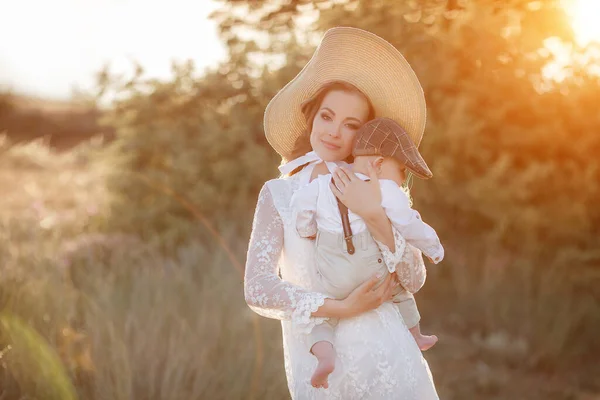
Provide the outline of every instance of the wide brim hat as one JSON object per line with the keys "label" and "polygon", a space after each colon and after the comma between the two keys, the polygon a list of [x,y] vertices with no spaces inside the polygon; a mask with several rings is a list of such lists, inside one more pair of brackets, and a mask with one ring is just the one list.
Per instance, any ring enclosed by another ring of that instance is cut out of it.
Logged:
{"label": "wide brim hat", "polygon": [[369,98],[375,111],[375,117],[386,117],[394,120],[404,128],[416,146],[420,144],[426,124],[426,105],[423,91],[417,76],[401,53],[391,44],[377,35],[360,29],[348,27],[335,27],[326,32],[310,60],[300,72],[282,89],[272,98],[266,108],[264,116],[264,128],[267,141],[284,160],[289,161],[297,154],[298,141],[307,131],[307,124],[301,109],[302,104],[313,96],[323,85],[337,81],[345,82],[354,86]]}

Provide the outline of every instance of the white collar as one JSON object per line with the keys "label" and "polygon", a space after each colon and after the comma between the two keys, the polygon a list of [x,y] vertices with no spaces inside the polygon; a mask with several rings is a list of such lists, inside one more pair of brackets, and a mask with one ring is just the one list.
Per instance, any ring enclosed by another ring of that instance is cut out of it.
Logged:
{"label": "white collar", "polygon": [[[285,164],[278,167],[280,172],[285,175],[289,174],[291,172],[295,169],[301,166],[306,164],[311,165],[315,165],[324,161],[319,157],[315,151],[311,151],[303,156],[297,158]],[[328,170],[332,173],[336,169],[339,164],[346,164],[342,162],[332,162],[326,161],[325,163]]]}

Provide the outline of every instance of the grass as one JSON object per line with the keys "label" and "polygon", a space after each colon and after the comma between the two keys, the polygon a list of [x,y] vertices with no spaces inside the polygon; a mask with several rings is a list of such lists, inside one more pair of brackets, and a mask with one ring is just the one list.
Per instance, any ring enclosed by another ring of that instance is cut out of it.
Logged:
{"label": "grass", "polygon": [[[5,188],[0,201],[0,399],[167,399],[287,399],[279,323],[256,316],[243,302],[242,277],[218,242],[202,243],[193,239],[167,254],[134,237],[118,232],[102,232],[103,220],[112,216],[102,214],[108,196],[103,184],[102,147],[91,142],[64,153],[52,153],[42,141],[14,146],[0,141],[0,187]],[[593,367],[597,346],[584,342],[598,333],[598,305],[593,298],[573,291],[562,262],[548,263],[541,274],[533,262],[500,256],[491,243],[486,247],[487,260],[482,253],[451,251],[444,266],[432,268],[427,285],[417,297],[423,316],[423,332],[436,332],[442,341],[427,354],[442,399],[590,399],[600,394]],[[223,235],[236,260],[243,261],[248,236]],[[468,247],[457,242],[449,247],[463,250]]]}

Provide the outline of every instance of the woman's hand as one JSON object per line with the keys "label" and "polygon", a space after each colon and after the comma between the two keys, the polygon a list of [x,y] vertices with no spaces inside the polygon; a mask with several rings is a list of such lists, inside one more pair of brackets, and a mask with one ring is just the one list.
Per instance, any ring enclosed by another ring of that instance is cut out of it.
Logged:
{"label": "woman's hand", "polygon": [[324,304],[311,314],[315,317],[338,318],[348,318],[353,317],[367,311],[375,309],[385,302],[391,300],[396,293],[400,284],[397,278],[396,274],[390,274],[386,272],[387,274],[379,287],[375,288],[381,277],[375,276],[363,283],[355,289],[343,300],[329,299],[325,299]]}
{"label": "woman's hand", "polygon": [[380,286],[374,289],[381,278],[373,275],[373,277],[356,288],[342,301],[343,307],[342,306],[343,314],[339,317],[344,318],[353,317],[360,314],[377,308],[382,304],[392,299],[399,285],[396,276],[388,273]]}
{"label": "woman's hand", "polygon": [[359,178],[351,171],[344,167],[337,168],[332,174],[335,185],[330,183],[331,189],[336,197],[350,210],[362,218],[367,219],[383,211],[381,204],[382,199],[379,181],[376,173],[370,162],[368,163],[368,170],[370,181],[364,181]]}
{"label": "woman's hand", "polygon": [[391,252],[395,252],[394,238],[390,222],[381,204],[382,200],[381,190],[377,174],[371,163],[368,163],[368,172],[371,180],[366,182],[357,177],[354,173],[343,167],[336,169],[332,175],[335,183],[330,183],[331,189],[336,197],[349,209],[362,218],[365,222],[369,231],[375,240],[387,246]]}

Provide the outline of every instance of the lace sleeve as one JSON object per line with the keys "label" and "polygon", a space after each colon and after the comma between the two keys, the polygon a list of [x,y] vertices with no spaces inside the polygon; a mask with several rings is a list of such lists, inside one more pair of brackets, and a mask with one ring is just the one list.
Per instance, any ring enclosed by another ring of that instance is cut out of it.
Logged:
{"label": "lace sleeve", "polygon": [[424,285],[426,277],[426,270],[421,251],[407,243],[396,228],[392,226],[396,250],[393,254],[386,245],[378,241],[376,241],[381,251],[388,270],[392,273],[396,273],[401,285],[410,293],[415,293]]}
{"label": "lace sleeve", "polygon": [[271,192],[265,184],[260,193],[256,208],[246,261],[244,285],[245,299],[250,308],[257,313],[266,317],[283,320],[291,320],[295,328],[302,332],[308,333],[315,326],[328,318],[313,317],[312,313],[320,307],[329,296],[315,292],[310,292],[283,280],[279,276],[279,260],[283,247],[284,230],[281,218],[273,203]]}

